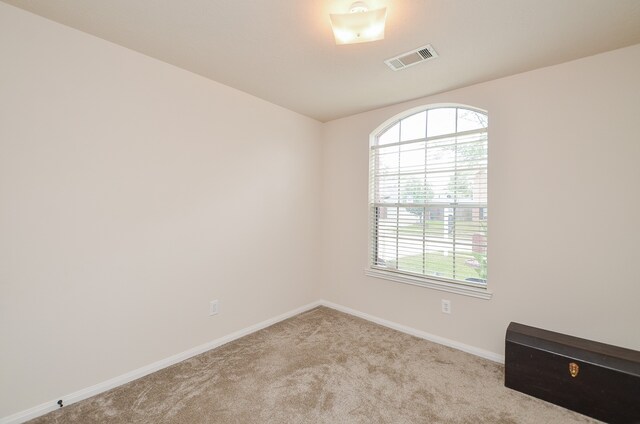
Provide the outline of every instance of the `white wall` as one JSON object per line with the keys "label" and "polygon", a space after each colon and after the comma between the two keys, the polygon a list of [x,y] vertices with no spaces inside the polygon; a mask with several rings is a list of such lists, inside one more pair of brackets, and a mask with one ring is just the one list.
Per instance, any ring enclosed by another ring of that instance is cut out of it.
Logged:
{"label": "white wall", "polygon": [[[505,331],[510,320],[640,350],[640,258],[640,45],[635,46],[333,121],[324,125],[323,164],[323,289],[327,300],[376,316],[502,355]],[[368,145],[370,132],[391,117],[414,106],[450,102],[471,105],[489,111],[489,289],[495,294],[491,301],[476,299],[364,276],[363,271],[367,265],[367,217]],[[452,300],[452,315],[440,313],[440,299]]]}
{"label": "white wall", "polygon": [[[119,375],[319,299],[317,272],[320,175],[320,123],[243,93],[0,2],[0,418]],[[219,298],[221,314],[208,318],[208,302]]]}

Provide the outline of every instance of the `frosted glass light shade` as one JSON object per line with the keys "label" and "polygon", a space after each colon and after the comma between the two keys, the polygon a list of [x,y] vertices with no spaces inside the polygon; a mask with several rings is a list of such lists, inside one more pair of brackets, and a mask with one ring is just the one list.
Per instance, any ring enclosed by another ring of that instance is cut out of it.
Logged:
{"label": "frosted glass light shade", "polygon": [[330,19],[334,34],[336,45],[348,44],[374,41],[384,39],[384,34],[386,15],[386,8],[383,8],[374,10],[342,14],[330,14]]}

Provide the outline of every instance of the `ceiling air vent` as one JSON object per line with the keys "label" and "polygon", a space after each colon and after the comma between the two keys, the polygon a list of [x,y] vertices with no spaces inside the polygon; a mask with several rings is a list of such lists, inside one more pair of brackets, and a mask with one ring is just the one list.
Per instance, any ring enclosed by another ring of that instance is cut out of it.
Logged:
{"label": "ceiling air vent", "polygon": [[439,56],[430,44],[402,54],[384,61],[392,70],[397,71],[437,57]]}

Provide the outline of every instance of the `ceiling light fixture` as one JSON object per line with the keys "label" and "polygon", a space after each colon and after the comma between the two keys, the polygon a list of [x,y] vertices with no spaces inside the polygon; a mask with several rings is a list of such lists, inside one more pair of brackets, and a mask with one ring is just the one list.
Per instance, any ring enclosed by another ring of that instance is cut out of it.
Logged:
{"label": "ceiling light fixture", "polygon": [[386,15],[386,7],[370,11],[365,3],[361,1],[357,1],[351,5],[349,13],[341,14],[330,14],[330,19],[334,34],[336,44],[340,45],[367,42],[384,39],[384,34]]}

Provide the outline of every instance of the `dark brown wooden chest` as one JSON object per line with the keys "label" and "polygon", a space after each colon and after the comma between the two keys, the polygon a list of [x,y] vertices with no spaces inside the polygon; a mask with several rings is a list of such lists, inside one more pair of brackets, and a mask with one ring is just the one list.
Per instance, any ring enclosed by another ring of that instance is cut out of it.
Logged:
{"label": "dark brown wooden chest", "polygon": [[[536,328],[512,322],[507,329],[505,352],[505,386],[606,422],[613,423],[640,423],[640,352]],[[632,331],[640,331],[637,327]]]}

